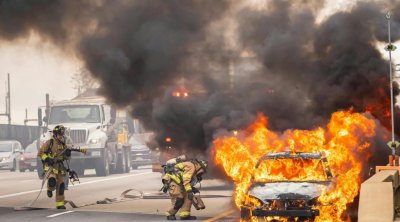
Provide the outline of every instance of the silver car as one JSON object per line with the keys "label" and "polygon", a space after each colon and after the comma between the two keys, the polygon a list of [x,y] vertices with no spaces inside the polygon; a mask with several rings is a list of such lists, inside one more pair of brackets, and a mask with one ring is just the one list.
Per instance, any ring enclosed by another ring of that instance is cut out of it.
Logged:
{"label": "silver car", "polygon": [[0,141],[0,169],[8,169],[14,172],[17,168],[17,163],[22,153],[22,147],[21,143],[15,140],[11,140],[7,141]]}

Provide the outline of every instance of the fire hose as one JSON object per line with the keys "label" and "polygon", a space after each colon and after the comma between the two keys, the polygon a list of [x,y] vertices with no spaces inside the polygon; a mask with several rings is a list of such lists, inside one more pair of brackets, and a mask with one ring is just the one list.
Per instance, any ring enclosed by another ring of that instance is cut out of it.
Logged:
{"label": "fire hose", "polygon": [[[145,193],[141,191],[131,188],[133,189],[128,189],[121,193],[121,195],[117,198],[104,198],[106,199],[96,201],[96,202],[78,206],[73,201],[69,200],[65,200],[65,204],[69,204],[73,208],[80,208],[93,205],[100,204],[110,204],[114,203],[121,202],[127,199],[133,200],[138,199],[170,199],[169,195],[159,192],[149,193]],[[51,165],[48,170],[43,177],[41,187],[39,192],[35,199],[26,206],[14,207],[14,210],[18,211],[31,210],[36,210],[41,208],[32,207],[39,197],[42,192],[44,185],[50,174],[54,170]],[[67,171],[69,174],[69,178],[72,184],[77,181],[80,183],[79,177],[77,175],[75,171],[69,169],[69,164],[67,160],[67,167],[68,167]],[[202,195],[202,198],[231,197],[224,195]],[[71,151],[81,152],[85,153],[85,151],[78,148],[70,148]],[[135,191],[139,193],[138,195],[127,194],[132,191]],[[63,150],[62,154],[66,151]]]}
{"label": "fire hose", "polygon": [[[44,185],[46,182],[46,181],[50,175],[53,170],[53,166],[49,166],[49,168],[43,177],[40,190],[38,194],[35,199],[25,206],[14,207],[14,210],[18,211],[25,210],[31,210],[40,209],[32,207],[33,205],[38,199],[43,190]],[[77,181],[80,182],[78,177],[75,171],[69,169],[69,165],[67,160],[67,164],[68,168],[67,171],[69,174],[69,179],[70,179],[72,184]],[[86,150],[83,150],[79,148],[68,148],[72,151],[79,152],[86,154]],[[65,148],[59,155],[62,155],[66,150]]]}

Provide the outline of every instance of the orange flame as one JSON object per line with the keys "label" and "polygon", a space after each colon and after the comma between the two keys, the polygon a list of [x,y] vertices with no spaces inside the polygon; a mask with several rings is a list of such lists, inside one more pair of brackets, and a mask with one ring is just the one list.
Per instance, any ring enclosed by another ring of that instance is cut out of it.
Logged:
{"label": "orange flame", "polygon": [[245,131],[241,132],[236,136],[218,138],[214,141],[213,148],[215,155],[214,162],[222,168],[235,184],[235,203],[239,208],[244,202],[256,204],[261,204],[256,200],[246,194],[251,184],[251,178],[264,177],[283,180],[302,180],[306,179],[321,180],[324,175],[314,173],[316,164],[311,161],[299,165],[292,160],[271,165],[260,165],[258,170],[254,170],[257,162],[262,156],[270,152],[290,151],[295,152],[322,152],[326,156],[334,178],[333,189],[323,193],[318,199],[319,205],[320,215],[315,221],[342,221],[341,217],[346,208],[346,204],[351,203],[358,193],[361,181],[360,174],[362,167],[362,161],[367,158],[369,144],[367,140],[375,135],[375,122],[365,115],[351,111],[338,111],[333,114],[326,130],[320,127],[310,131],[302,130],[288,130],[282,134],[275,133],[267,128],[267,119],[260,114],[257,121]]}

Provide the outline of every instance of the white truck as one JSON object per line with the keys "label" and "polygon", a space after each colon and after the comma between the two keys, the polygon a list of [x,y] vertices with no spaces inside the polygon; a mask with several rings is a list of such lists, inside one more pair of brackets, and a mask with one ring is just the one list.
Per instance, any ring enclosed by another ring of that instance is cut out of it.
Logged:
{"label": "white truck", "polygon": [[[106,176],[112,173],[126,173],[130,171],[131,163],[131,146],[128,142],[129,129],[128,125],[131,120],[124,111],[120,111],[109,105],[105,101],[104,97],[95,96],[90,97],[82,97],[46,105],[45,117],[42,117],[42,109],[38,110],[39,125],[42,126],[43,132],[40,137],[39,147],[47,140],[51,138],[51,130],[57,125],[63,125],[66,129],[66,133],[72,140],[74,146],[87,149],[87,155],[76,152],[72,152],[72,157],[69,163],[71,169],[75,170],[80,175],[84,175],[85,169],[95,169],[96,176]],[[42,171],[42,164],[38,158],[38,173],[40,178]]]}

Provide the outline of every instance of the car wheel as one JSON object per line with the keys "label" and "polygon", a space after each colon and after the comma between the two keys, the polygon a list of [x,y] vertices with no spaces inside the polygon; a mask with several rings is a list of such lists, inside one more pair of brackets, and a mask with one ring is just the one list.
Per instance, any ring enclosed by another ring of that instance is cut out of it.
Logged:
{"label": "car wheel", "polygon": [[138,165],[132,165],[132,169],[134,170],[138,169]]}
{"label": "car wheel", "polygon": [[21,172],[25,172],[26,169],[21,169],[20,167],[19,171]]}
{"label": "car wheel", "polygon": [[110,172],[110,169],[108,161],[107,156],[108,155],[106,149],[103,156],[103,157],[96,161],[96,165],[95,169],[96,173],[96,176],[108,176]]}
{"label": "car wheel", "polygon": [[15,158],[13,161],[13,165],[11,170],[9,171],[14,172],[16,169],[16,163]]}
{"label": "car wheel", "polygon": [[29,171],[32,172],[34,171],[34,168],[30,168]]}

